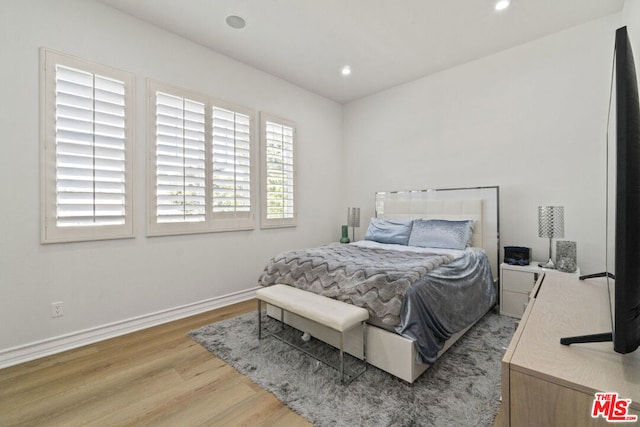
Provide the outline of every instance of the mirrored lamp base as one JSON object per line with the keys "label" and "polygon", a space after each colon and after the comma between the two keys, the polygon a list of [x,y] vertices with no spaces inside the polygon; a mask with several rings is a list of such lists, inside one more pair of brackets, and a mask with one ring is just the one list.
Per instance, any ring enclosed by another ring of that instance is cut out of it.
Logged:
{"label": "mirrored lamp base", "polygon": [[549,269],[555,269],[555,266],[552,260],[550,258],[545,264],[541,263],[539,263],[539,267]]}

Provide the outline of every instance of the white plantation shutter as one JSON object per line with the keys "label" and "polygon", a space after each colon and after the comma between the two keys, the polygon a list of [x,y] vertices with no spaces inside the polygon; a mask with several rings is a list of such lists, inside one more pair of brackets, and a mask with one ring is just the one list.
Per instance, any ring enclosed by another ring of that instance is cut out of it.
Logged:
{"label": "white plantation shutter", "polygon": [[263,192],[263,207],[262,224],[263,228],[292,226],[296,225],[295,192],[296,183],[295,168],[295,124],[287,120],[276,118],[263,114],[261,120],[261,126],[263,134],[262,140]]}
{"label": "white plantation shutter", "polygon": [[158,223],[175,222],[204,222],[206,211],[205,195],[206,168],[205,151],[205,107],[203,103],[157,91],[156,98],[155,133],[156,143],[156,214]]}
{"label": "white plantation shutter", "polygon": [[56,179],[57,209],[56,220],[58,226],[112,225],[125,223],[125,93],[124,82],[105,78],[94,74],[58,65],[56,69],[56,100],[55,104],[56,136]]}
{"label": "white plantation shutter", "polygon": [[251,229],[255,227],[254,210],[255,201],[253,162],[254,151],[251,133],[252,112],[243,108],[233,107],[217,100],[158,82],[149,80],[148,85],[150,128],[149,184],[154,197],[148,200],[149,212],[148,235],[159,235],[194,233]]}
{"label": "white plantation shutter", "polygon": [[266,121],[266,164],[267,188],[266,192],[267,214],[267,219],[280,219],[293,217],[293,205],[294,201],[293,190],[293,128],[269,121]]}
{"label": "white plantation shutter", "polygon": [[128,73],[91,63],[43,49],[42,53],[43,71],[43,118],[44,122],[43,189],[43,243],[53,242],[132,237],[133,231],[131,212],[131,182],[130,178],[132,116],[131,118],[133,76]]}
{"label": "white plantation shutter", "polygon": [[212,136],[213,194],[212,209],[214,213],[251,213],[251,149],[250,116],[227,109],[213,106],[212,111]]}

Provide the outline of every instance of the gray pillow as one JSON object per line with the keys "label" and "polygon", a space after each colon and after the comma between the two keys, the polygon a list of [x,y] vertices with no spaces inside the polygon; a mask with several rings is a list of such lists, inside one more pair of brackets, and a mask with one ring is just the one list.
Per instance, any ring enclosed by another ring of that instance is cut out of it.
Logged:
{"label": "gray pillow", "polygon": [[463,250],[470,245],[473,232],[474,224],[474,220],[469,220],[453,221],[432,219],[434,220],[414,220],[414,221],[408,244],[410,246],[440,248],[454,249]]}
{"label": "gray pillow", "polygon": [[372,218],[366,233],[365,236],[365,240],[375,241],[381,243],[407,245],[411,233],[413,220],[392,220],[376,218]]}

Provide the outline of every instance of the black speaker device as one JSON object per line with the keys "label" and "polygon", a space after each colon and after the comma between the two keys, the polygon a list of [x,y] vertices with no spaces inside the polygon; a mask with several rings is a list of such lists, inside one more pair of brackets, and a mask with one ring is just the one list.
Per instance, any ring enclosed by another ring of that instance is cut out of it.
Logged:
{"label": "black speaker device", "polygon": [[504,262],[511,265],[529,265],[530,257],[530,248],[517,246],[505,246],[504,249],[505,250],[504,257]]}

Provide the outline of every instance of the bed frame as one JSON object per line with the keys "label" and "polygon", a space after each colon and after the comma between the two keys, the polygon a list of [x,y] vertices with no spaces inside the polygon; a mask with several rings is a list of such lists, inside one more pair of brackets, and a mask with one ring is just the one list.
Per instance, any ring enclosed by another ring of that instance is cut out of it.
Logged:
{"label": "bed frame", "polygon": [[[414,219],[419,218],[456,220],[463,219],[472,219],[476,221],[472,242],[473,246],[483,247],[489,259],[495,284],[498,276],[499,242],[499,187],[482,187],[430,190],[382,192],[376,193],[376,216],[381,218],[396,219]],[[409,383],[414,382],[430,365],[415,361],[419,359],[413,341],[389,331],[370,325],[367,328],[367,362]],[[332,330],[291,313],[284,313],[284,322],[290,325],[336,347],[339,347],[339,336]],[[345,334],[345,351],[362,360],[363,337],[361,333],[353,332]],[[473,326],[473,324],[448,339],[442,349],[438,354],[438,358]],[[279,308],[267,305],[267,314],[279,320],[281,315]]]}

